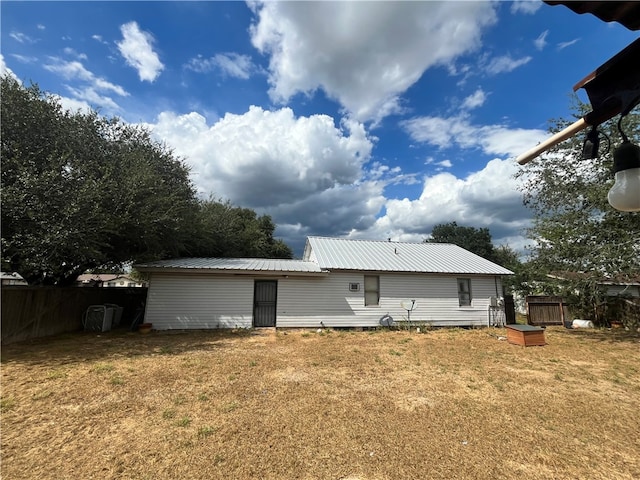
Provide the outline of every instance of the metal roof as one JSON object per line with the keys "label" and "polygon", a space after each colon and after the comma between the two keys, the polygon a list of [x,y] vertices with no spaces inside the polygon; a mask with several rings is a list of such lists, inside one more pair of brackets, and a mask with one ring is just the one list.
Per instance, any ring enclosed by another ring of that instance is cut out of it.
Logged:
{"label": "metal roof", "polygon": [[308,237],[303,259],[317,262],[321,269],[373,271],[380,272],[413,272],[436,273],[510,275],[511,271],[453,244],[429,243],[412,243],[315,237]]}
{"label": "metal roof", "polygon": [[135,265],[136,269],[140,271],[186,271],[190,272],[201,271],[228,271],[232,273],[248,272],[255,273],[281,273],[322,274],[323,272],[316,263],[300,260],[278,259],[246,258],[180,258],[146,263]]}

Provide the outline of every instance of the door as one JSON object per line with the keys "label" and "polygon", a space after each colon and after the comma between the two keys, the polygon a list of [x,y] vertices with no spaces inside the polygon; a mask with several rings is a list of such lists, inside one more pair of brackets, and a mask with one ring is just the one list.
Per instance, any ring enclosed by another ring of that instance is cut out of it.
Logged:
{"label": "door", "polygon": [[254,327],[276,327],[276,310],[277,288],[277,281],[271,280],[261,281],[255,281],[254,294],[254,316],[253,323]]}

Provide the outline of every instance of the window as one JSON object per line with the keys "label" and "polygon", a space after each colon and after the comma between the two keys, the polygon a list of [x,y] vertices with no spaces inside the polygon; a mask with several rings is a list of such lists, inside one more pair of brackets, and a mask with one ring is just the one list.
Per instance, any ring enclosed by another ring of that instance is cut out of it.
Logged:
{"label": "window", "polygon": [[467,278],[458,278],[457,281],[458,288],[459,306],[471,306],[471,299],[472,301],[471,292],[471,280]]}
{"label": "window", "polygon": [[349,283],[349,291],[354,292],[356,292],[360,290],[360,284],[358,283]]}
{"label": "window", "polygon": [[365,306],[379,306],[379,276],[368,276],[364,275],[364,302]]}

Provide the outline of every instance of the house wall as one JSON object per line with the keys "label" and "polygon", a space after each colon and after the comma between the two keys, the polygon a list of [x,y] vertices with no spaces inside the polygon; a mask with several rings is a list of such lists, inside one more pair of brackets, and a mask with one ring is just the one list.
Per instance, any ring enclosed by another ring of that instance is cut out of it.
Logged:
{"label": "house wall", "polygon": [[[276,307],[276,327],[378,327],[383,316],[390,315],[397,323],[407,319],[407,312],[401,307],[401,300],[416,299],[417,306],[411,313],[411,321],[429,322],[435,326],[457,326],[488,325],[489,298],[503,293],[500,277],[380,273],[380,306],[364,306],[364,272],[334,272],[326,276],[273,276],[278,282],[278,295]],[[174,274],[152,273],[150,282],[145,319],[156,329],[248,328],[252,327],[254,283],[256,277],[246,275],[192,274]],[[471,307],[458,307],[457,281],[458,277],[471,278],[472,302]],[[360,292],[349,292],[349,283],[360,283]],[[270,279],[261,275],[258,279]]]}
{"label": "house wall", "polygon": [[[364,272],[333,272],[327,277],[292,278],[279,280],[277,311],[277,327],[366,327],[379,326],[382,316],[391,315],[395,322],[407,321],[407,311],[401,307],[402,300],[416,300],[417,306],[411,313],[411,321],[428,322],[435,326],[459,326],[488,325],[489,297],[496,296],[496,281],[498,296],[502,294],[502,286],[500,277],[486,276],[428,275],[422,274],[380,274],[380,306],[364,306]],[[457,278],[471,278],[472,304],[469,308],[458,306]],[[349,283],[360,283],[360,292],[349,292]]]}
{"label": "house wall", "polygon": [[145,322],[153,323],[153,328],[159,330],[176,329],[250,328],[252,324],[254,279],[248,276],[181,274],[167,274],[151,273],[145,313]]}

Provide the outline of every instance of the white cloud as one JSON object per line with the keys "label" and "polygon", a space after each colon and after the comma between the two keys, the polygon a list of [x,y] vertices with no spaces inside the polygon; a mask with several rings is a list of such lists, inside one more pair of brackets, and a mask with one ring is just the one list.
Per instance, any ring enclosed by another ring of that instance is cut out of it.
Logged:
{"label": "white cloud", "polygon": [[484,168],[463,178],[459,178],[450,173],[441,173],[425,177],[422,193],[418,199],[390,199],[385,204],[386,214],[378,219],[369,229],[362,231],[352,231],[350,236],[354,238],[389,238],[406,241],[421,241],[427,237],[434,225],[456,221],[460,225],[489,228],[496,244],[506,243],[520,251],[527,242],[523,230],[530,225],[530,214],[522,204],[522,198],[517,186],[521,181],[513,178],[519,167],[511,160],[494,159],[488,162]]}
{"label": "white cloud", "polygon": [[568,47],[573,45],[579,41],[580,39],[581,38],[577,38],[570,41],[558,43],[557,48],[559,50],[561,50]]}
{"label": "white cloud", "polygon": [[61,105],[63,109],[68,111],[75,112],[89,113],[92,110],[90,105],[86,101],[73,98],[66,97],[58,95],[54,95],[54,99],[55,97]]}
{"label": "white cloud", "polygon": [[455,145],[466,149],[479,148],[487,155],[500,155],[514,157],[527,150],[548,136],[546,131],[535,129],[516,129],[501,125],[486,125],[480,126],[472,124],[466,114],[447,118],[439,117],[419,117],[403,122],[402,126],[407,130],[413,140],[434,145],[441,148],[449,148]]}
{"label": "white cloud", "polygon": [[105,45],[109,45],[109,42],[105,41],[101,35],[95,34],[91,36],[92,39],[100,43]]}
{"label": "white cloud", "polygon": [[185,67],[197,72],[204,73],[211,71],[217,68],[225,75],[235,78],[248,80],[255,68],[249,56],[232,53],[217,54],[210,58],[204,58],[201,56],[191,59]]}
{"label": "white cloud", "polygon": [[123,36],[123,40],[116,43],[121,54],[129,65],[137,70],[140,80],[152,82],[159,76],[164,67],[157,54],[153,49],[154,38],[151,34],[141,30],[136,22],[130,22],[120,27]]}
{"label": "white cloud", "polygon": [[481,106],[485,103],[487,96],[485,92],[479,87],[473,94],[465,98],[461,106],[461,108],[465,110],[469,110],[474,109]]}
{"label": "white cloud", "polygon": [[66,85],[67,90],[71,93],[72,98],[60,97],[61,101],[66,109],[74,111],[90,111],[90,106],[103,110],[103,113],[114,113],[120,110],[119,106],[110,96],[102,94],[110,92],[122,97],[126,97],[130,94],[122,87],[97,76],[90,71],[86,69],[82,63],[78,61],[64,61],[58,58],[50,58],[51,63],[44,64],[44,68],[61,76],[68,81],[74,82],[75,85]]}
{"label": "white cloud", "polygon": [[332,234],[346,233],[355,225],[365,229],[372,224],[384,201],[382,194],[386,179],[399,175],[398,169],[386,169],[377,164],[369,177],[365,164],[370,160],[373,141],[367,134],[362,124],[345,118],[339,127],[327,115],[315,115],[308,117],[295,117],[290,108],[269,111],[253,106],[243,115],[227,114],[211,126],[207,125],[206,119],[198,113],[179,115],[169,112],[162,113],[155,124],[149,125],[155,136],[168,144],[191,166],[193,179],[201,195],[227,198],[236,204],[270,214],[280,227],[290,232],[296,231],[300,237],[310,232]]}
{"label": "white cloud", "polygon": [[110,91],[120,96],[128,96],[129,94],[125,91],[123,87],[114,84],[100,77],[96,77],[93,73],[85,68],[82,63],[75,61],[66,61],[56,58],[52,58],[52,63],[43,65],[45,69],[58,74],[68,80],[80,80],[88,82],[97,90]]}
{"label": "white cloud", "polygon": [[451,161],[447,159],[436,163],[436,165],[438,165],[445,168],[451,168],[453,165]]}
{"label": "white cloud", "polygon": [[380,121],[384,116],[403,111],[401,95],[422,76],[423,72],[433,66],[448,65],[461,55],[480,48],[482,31],[496,22],[495,4],[490,2],[268,2],[250,4],[258,18],[250,30],[253,44],[259,51],[270,56],[269,70],[270,94],[274,101],[284,103],[298,93],[311,95],[318,89],[323,89],[328,96],[336,100],[359,121]]}
{"label": "white cloud", "polygon": [[550,30],[546,30],[540,34],[534,41],[534,45],[537,50],[543,50],[547,43],[546,39],[548,35],[549,31]]}
{"label": "white cloud", "polygon": [[537,0],[514,0],[511,6],[511,13],[515,14],[518,13],[529,14],[533,14],[542,6],[542,2]]}
{"label": "white cloud", "polygon": [[15,74],[6,64],[4,60],[4,56],[0,53],[0,74],[1,76],[8,75],[16,80],[18,80],[17,76]]}
{"label": "white cloud", "polygon": [[67,55],[75,57],[81,60],[87,60],[87,55],[83,53],[79,53],[75,50],[73,48],[67,47],[63,50],[66,55]]}
{"label": "white cloud", "polygon": [[490,60],[486,66],[485,70],[488,74],[493,75],[510,72],[523,65],[527,64],[532,58],[528,56],[517,59],[513,58],[509,55],[503,55],[505,56],[496,57]]}
{"label": "white cloud", "polygon": [[26,56],[17,54],[10,54],[11,57],[17,60],[22,63],[27,64],[29,64],[34,63],[38,61],[37,57]]}
{"label": "white cloud", "polygon": [[36,42],[36,40],[25,34],[20,32],[14,32],[9,32],[9,36],[20,43],[25,44],[31,44]]}
{"label": "white cloud", "polygon": [[65,101],[67,105],[78,105],[80,109],[84,109],[84,105],[91,105],[95,107],[99,107],[102,109],[112,113],[118,111],[120,108],[118,104],[110,97],[99,93],[93,87],[84,87],[76,88],[69,86],[65,86],[72,95],[72,98]]}

